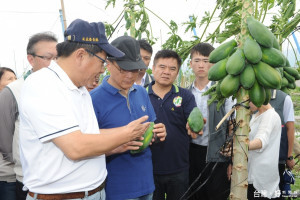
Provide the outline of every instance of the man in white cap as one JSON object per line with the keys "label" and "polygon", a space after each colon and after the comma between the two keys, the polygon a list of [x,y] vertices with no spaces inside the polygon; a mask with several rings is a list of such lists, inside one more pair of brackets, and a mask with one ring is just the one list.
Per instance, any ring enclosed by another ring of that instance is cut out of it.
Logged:
{"label": "man in white cap", "polygon": [[100,133],[90,96],[85,85],[94,79],[96,75],[102,72],[106,61],[107,54],[111,56],[120,57],[125,54],[108,43],[103,22],[91,23],[78,19],[70,24],[65,33],[65,41],[57,45],[58,58],[56,63],[52,61],[49,67],[41,69],[28,77],[24,83],[21,93],[20,112],[20,153],[24,177],[23,183],[29,190],[26,200],[37,199],[101,199],[105,199],[104,185],[107,174],[104,154],[121,145],[140,138],[150,123],[143,123],[148,117],[144,116],[129,124],[119,128],[104,130]]}

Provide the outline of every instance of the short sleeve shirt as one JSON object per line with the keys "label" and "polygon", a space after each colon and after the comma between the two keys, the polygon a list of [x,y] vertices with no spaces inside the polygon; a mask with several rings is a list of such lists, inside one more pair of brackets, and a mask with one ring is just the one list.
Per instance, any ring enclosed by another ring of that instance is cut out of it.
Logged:
{"label": "short sleeve shirt", "polygon": [[25,80],[21,93],[20,104],[20,154],[24,175],[24,185],[31,191],[37,193],[67,193],[91,190],[99,186],[105,179],[107,174],[104,155],[78,161],[74,161],[67,158],[64,154],[51,140],[58,137],[80,130],[82,133],[99,134],[99,130],[93,108],[91,98],[85,87],[77,88],[73,83],[65,72],[53,61],[48,68],[44,68],[34,73]]}
{"label": "short sleeve shirt", "polygon": [[[114,87],[107,82],[109,75],[103,79],[103,83],[91,92],[91,95],[99,127],[102,129],[113,128],[127,125],[129,123],[145,115],[149,116],[148,121],[154,121],[156,118],[155,113],[146,90],[141,86],[137,85],[133,85],[129,91],[128,97],[121,95],[118,89]],[[152,168],[151,152],[149,148],[147,148],[141,153],[132,155],[129,151],[119,154],[115,154],[107,157],[107,167],[108,173],[106,185],[106,200],[120,200],[136,198],[142,196],[152,193],[154,190],[153,167]]]}

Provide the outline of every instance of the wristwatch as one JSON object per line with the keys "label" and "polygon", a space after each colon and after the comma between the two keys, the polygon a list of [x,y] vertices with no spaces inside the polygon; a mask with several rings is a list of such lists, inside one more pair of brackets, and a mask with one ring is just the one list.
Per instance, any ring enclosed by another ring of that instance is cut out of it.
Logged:
{"label": "wristwatch", "polygon": [[294,159],[293,156],[290,156],[286,159],[289,160],[293,160]]}

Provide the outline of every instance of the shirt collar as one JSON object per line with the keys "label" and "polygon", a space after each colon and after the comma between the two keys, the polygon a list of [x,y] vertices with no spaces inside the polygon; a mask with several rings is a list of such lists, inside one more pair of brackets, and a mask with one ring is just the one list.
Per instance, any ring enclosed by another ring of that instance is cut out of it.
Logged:
{"label": "shirt collar", "polygon": [[[149,94],[153,94],[154,93],[152,87],[155,83],[155,81],[153,81],[153,83],[152,81],[146,89],[148,93]],[[173,84],[171,90],[169,90],[173,93],[178,93],[179,91],[179,90],[178,86]]]}
{"label": "shirt collar", "polygon": [[209,81],[207,85],[206,85],[204,89],[200,90],[195,86],[195,80],[192,84],[192,89],[194,89],[200,91],[206,91],[211,87],[212,83],[212,81]]}

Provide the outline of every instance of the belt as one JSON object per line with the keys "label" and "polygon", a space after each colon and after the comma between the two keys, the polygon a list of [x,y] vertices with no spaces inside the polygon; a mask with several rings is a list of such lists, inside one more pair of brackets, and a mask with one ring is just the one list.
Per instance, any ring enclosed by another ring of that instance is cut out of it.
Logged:
{"label": "belt", "polygon": [[[86,194],[84,193],[86,192],[73,192],[75,193],[71,193],[55,194],[37,194],[37,199],[46,200],[58,200],[69,199],[73,199],[84,198]],[[88,191],[88,196],[90,196],[96,193],[97,192],[101,191],[105,186],[105,180],[100,186],[92,190]],[[35,193],[29,191],[28,194],[32,197],[34,197]]]}

